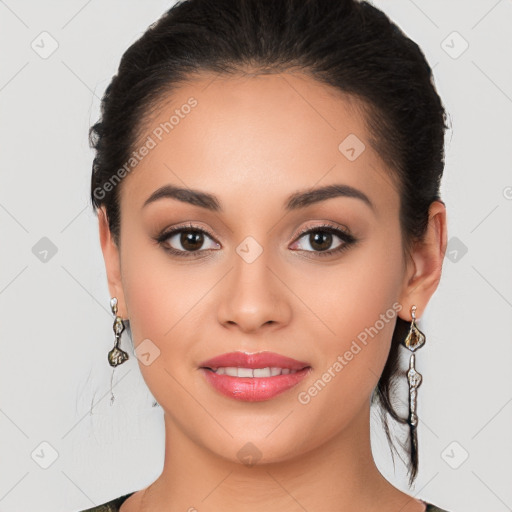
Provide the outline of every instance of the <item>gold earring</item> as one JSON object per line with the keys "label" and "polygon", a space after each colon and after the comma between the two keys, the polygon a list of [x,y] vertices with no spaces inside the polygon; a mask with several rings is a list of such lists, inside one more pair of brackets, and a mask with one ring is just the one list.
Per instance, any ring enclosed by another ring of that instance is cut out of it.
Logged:
{"label": "gold earring", "polygon": [[407,374],[409,385],[409,391],[410,395],[409,400],[409,423],[411,427],[415,428],[418,422],[418,418],[416,413],[417,405],[417,389],[420,385],[422,381],[422,376],[415,368],[415,351],[423,346],[426,340],[425,336],[418,328],[416,324],[416,318],[415,314],[416,308],[414,304],[411,308],[411,313],[412,319],[409,332],[406,337],[403,343],[412,353],[410,358],[409,369]]}
{"label": "gold earring", "polygon": [[108,354],[108,362],[113,368],[110,387],[111,391],[111,406],[113,403],[115,398],[112,389],[112,382],[115,369],[117,366],[125,362],[129,357],[128,353],[120,349],[119,346],[121,335],[125,328],[122,318],[117,315],[117,297],[112,297],[110,303],[112,312],[115,316],[113,327],[115,335],[115,342],[114,347]]}
{"label": "gold earring", "polygon": [[121,335],[125,328],[125,326],[121,317],[117,316],[117,298],[111,298],[111,306],[112,312],[115,316],[113,328],[115,335],[115,342],[114,347],[108,354],[108,361],[111,366],[115,368],[117,366],[125,362],[129,357],[128,353],[120,349],[119,346]]}

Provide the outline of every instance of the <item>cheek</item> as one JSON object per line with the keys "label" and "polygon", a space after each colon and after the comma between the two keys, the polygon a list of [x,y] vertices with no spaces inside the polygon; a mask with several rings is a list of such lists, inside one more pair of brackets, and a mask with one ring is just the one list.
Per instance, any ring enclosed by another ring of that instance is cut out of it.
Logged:
{"label": "cheek", "polygon": [[[397,315],[401,308],[398,300],[402,278],[402,266],[399,230],[368,238],[365,245],[346,255],[341,264],[328,271],[319,267],[308,273],[298,293],[315,314],[307,313],[311,336],[317,341],[312,349],[319,364],[317,370],[320,376],[320,387],[326,382],[327,391],[322,391],[323,398],[315,399],[319,408],[322,401],[327,407],[335,401],[341,400],[349,407],[358,408],[368,398],[379,379],[388,356]],[[335,412],[338,422],[347,411]]]}
{"label": "cheek", "polygon": [[160,337],[165,323],[164,319],[171,320],[169,316],[165,315],[166,305],[166,298],[164,293],[163,276],[157,279],[155,273],[151,271],[149,266],[143,265],[132,265],[129,260],[126,266],[123,270],[123,287],[128,311],[131,318],[130,322],[132,327],[132,332],[134,336],[134,343],[138,344],[142,338],[155,338]]}
{"label": "cheek", "polygon": [[337,336],[317,336],[316,355],[320,355],[320,363],[316,366],[314,379],[298,390],[297,398],[304,422],[303,427],[317,433],[309,442],[314,443],[319,439],[324,439],[335,435],[348,426],[369,402],[371,394],[378,382],[388,356],[397,313],[396,309],[386,304],[384,294],[379,301],[378,297],[366,302],[364,307],[353,306],[351,302],[346,302],[346,310],[338,310],[338,320],[333,326]]}
{"label": "cheek", "polygon": [[157,355],[153,361],[147,364],[140,361],[139,368],[148,386],[157,400],[162,404],[171,402],[180,409],[178,397],[184,400],[183,390],[171,376],[175,377],[180,382],[185,382],[196,369],[196,358],[192,356],[200,324],[205,322],[204,302],[203,297],[211,286],[218,278],[207,273],[195,271],[193,266],[173,263],[163,250],[136,240],[126,236],[122,267],[123,285],[135,351],[140,344],[149,340],[157,347],[149,344],[140,348],[146,353],[146,346]]}
{"label": "cheek", "polygon": [[[345,253],[336,265],[326,266],[320,264],[310,264],[298,276],[289,278],[294,284],[294,290],[307,308],[304,312],[321,339],[327,340],[329,346],[334,340],[338,344],[336,348],[342,348],[353,339],[378,322],[379,336],[384,339],[391,337],[396,314],[393,305],[400,295],[403,276],[400,233],[397,227],[384,232],[375,230],[367,233],[365,239]],[[380,320],[382,315],[388,313],[384,321]]]}
{"label": "cheek", "polygon": [[[139,369],[146,384],[157,401],[168,411],[179,411],[185,409],[189,414],[191,405],[188,396],[179,383],[187,382],[192,371],[189,351],[190,335],[197,323],[191,322],[195,311],[194,306],[198,301],[205,289],[199,289],[195,292],[197,285],[190,284],[178,265],[173,266],[160,255],[158,250],[143,251],[134,245],[134,250],[129,249],[128,242],[123,265],[123,286],[127,308],[131,318],[130,323],[135,351],[140,345],[143,353],[148,349],[150,360],[148,364],[141,358],[139,362]],[[154,345],[148,343],[147,339],[151,341]]]}
{"label": "cheek", "polygon": [[197,283],[189,279],[184,265],[174,264],[164,250],[153,242],[146,233],[134,229],[129,232],[123,233],[122,260],[121,264],[123,289],[128,312],[133,319],[131,323],[135,343],[145,338],[163,340],[172,335],[174,327],[198,299],[194,291]]}

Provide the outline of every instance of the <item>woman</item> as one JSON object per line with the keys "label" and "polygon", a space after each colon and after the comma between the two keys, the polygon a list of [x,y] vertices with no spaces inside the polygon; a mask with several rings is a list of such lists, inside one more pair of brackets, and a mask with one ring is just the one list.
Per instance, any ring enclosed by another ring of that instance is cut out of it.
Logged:
{"label": "woman", "polygon": [[[370,404],[380,405],[389,441],[385,413],[407,426],[411,485],[418,469],[417,400],[422,377],[415,368],[416,352],[426,341],[417,323],[439,283],[446,244],[446,209],[438,194],[444,166],[445,113],[423,53],[383,13],[368,3],[349,0],[188,0],[175,5],[127,50],[102,100],[102,119],[91,128],[91,144],[96,150],[91,187],[115,320],[115,344],[107,358],[114,368],[129,358],[120,341],[127,319],[143,378],[164,412],[166,443],[163,473],[151,485],[89,510],[132,512],[140,511],[295,510],[410,512],[443,510],[397,489],[382,476],[374,462],[370,444]],[[409,383],[408,417],[397,413],[391,404],[393,385],[404,379]],[[409,368],[399,368],[398,357],[403,350],[409,357]]]}

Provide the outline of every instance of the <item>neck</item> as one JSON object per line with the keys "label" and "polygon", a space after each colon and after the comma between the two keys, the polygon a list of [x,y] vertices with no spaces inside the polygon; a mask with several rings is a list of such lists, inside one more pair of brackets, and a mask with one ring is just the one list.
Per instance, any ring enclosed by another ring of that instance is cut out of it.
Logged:
{"label": "neck", "polygon": [[247,512],[312,510],[397,510],[391,506],[402,505],[404,511],[421,511],[420,502],[409,497],[391,485],[381,474],[375,464],[371,450],[369,402],[364,407],[352,422],[321,445],[292,459],[264,464],[247,465],[238,460],[232,460],[222,457],[190,439],[169,414],[165,413],[165,428],[166,442],[164,467],[160,476],[147,490],[143,498],[143,511],[159,510],[163,511],[188,510],[243,510]]}

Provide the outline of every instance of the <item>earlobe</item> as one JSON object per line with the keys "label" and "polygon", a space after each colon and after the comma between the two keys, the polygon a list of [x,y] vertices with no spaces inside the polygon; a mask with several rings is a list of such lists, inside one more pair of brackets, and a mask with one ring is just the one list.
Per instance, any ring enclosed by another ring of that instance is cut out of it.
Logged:
{"label": "earlobe", "polygon": [[120,258],[119,249],[114,241],[109,227],[107,215],[104,207],[98,209],[99,234],[100,242],[104,260],[110,296],[117,297],[119,316],[126,319],[125,312],[126,310],[122,285],[120,267]]}
{"label": "earlobe", "polygon": [[416,315],[420,319],[428,302],[438,286],[441,278],[442,269],[447,243],[446,209],[443,201],[434,201],[429,208],[429,223],[423,240],[416,242],[411,255],[414,272],[405,284],[400,302],[403,306],[402,313],[405,317],[401,316],[405,321],[410,321],[409,312],[412,305],[417,305]]}

